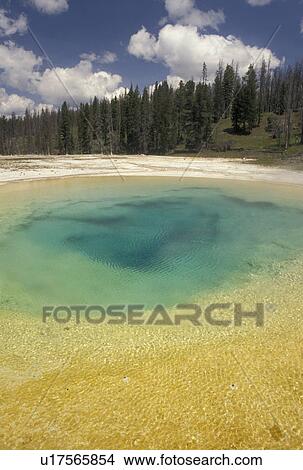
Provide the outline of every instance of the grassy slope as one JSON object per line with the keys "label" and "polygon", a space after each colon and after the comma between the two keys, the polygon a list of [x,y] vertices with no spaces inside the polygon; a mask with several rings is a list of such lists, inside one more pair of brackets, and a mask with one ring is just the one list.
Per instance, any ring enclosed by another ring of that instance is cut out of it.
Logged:
{"label": "grassy slope", "polygon": [[263,116],[260,127],[255,128],[250,135],[237,135],[232,132],[232,124],[230,119],[225,119],[219,122],[217,126],[214,131],[214,141],[216,144],[220,144],[228,142],[231,143],[232,149],[237,150],[256,150],[273,149],[271,148],[276,145],[275,141],[265,130],[267,120],[267,116]]}
{"label": "grassy slope", "polygon": [[[230,119],[221,120],[214,134],[214,139],[216,143],[231,142],[233,143],[232,147],[235,149],[256,150],[264,150],[276,152],[280,151],[277,140],[272,138],[271,134],[266,131],[268,116],[271,115],[267,113],[263,115],[260,126],[255,128],[250,135],[237,135],[232,133],[232,124]],[[293,130],[291,142],[291,146],[289,149],[289,153],[295,153],[302,152],[303,146],[298,145],[300,141],[299,118],[298,113],[295,113],[293,119]]]}
{"label": "grassy slope", "polygon": [[[255,128],[250,135],[237,135],[233,134],[231,120],[226,118],[220,122],[215,129],[213,140],[215,145],[221,146],[225,143],[231,143],[231,150],[225,152],[216,150],[202,150],[201,157],[217,157],[240,158],[244,156],[248,158],[254,158],[260,163],[269,165],[273,164],[286,165],[303,169],[303,145],[299,144],[300,139],[299,118],[298,114],[294,114],[294,119],[293,132],[291,141],[291,145],[286,152],[278,147],[277,139],[273,139],[270,133],[266,132],[267,120],[269,114],[264,114],[260,126]],[[177,154],[184,153],[181,148]]]}

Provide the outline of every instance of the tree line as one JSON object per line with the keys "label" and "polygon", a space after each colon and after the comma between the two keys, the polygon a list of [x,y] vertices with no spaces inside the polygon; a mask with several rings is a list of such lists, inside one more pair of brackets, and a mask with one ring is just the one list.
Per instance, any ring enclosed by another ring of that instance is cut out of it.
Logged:
{"label": "tree line", "polygon": [[293,123],[293,112],[300,112],[302,129],[301,141],[303,145],[303,61],[287,68],[282,67],[272,70],[269,63],[263,62],[259,70],[251,65],[244,77],[240,77],[237,67],[230,63],[225,67],[220,63],[213,83],[208,80],[206,63],[201,69],[201,79],[198,83],[191,80],[179,83],[178,87],[174,88],[164,81],[140,92],[139,88],[133,86],[122,95],[111,99],[99,99],[95,97],[91,102],[81,104],[77,110],[64,102],[60,108],[52,111],[45,109],[39,112],[26,111],[24,116],[1,116],[0,121],[0,154],[110,154],[166,154],[179,148],[189,151],[195,151],[213,142],[215,125],[223,118],[231,118],[233,132],[237,134],[248,134],[260,124],[263,113],[271,113],[268,126],[279,141],[279,145],[288,146],[290,142]]}

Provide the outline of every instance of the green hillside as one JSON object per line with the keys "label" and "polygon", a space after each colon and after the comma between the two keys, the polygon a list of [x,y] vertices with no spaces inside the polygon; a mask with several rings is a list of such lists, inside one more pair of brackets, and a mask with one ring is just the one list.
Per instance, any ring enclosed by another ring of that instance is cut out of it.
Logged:
{"label": "green hillside", "polygon": [[[263,164],[277,164],[295,166],[303,169],[303,145],[300,144],[301,131],[300,126],[300,118],[299,113],[294,113],[293,118],[293,127],[290,145],[286,152],[282,145],[279,145],[278,139],[273,137],[273,132],[268,131],[268,118],[273,114],[265,113],[262,118],[260,125],[252,130],[251,134],[247,135],[238,135],[233,132],[232,127],[231,119],[222,119],[214,128],[212,141],[207,149],[203,149],[200,153],[201,157],[242,158],[253,158]],[[176,154],[183,154],[189,156],[194,156],[195,154],[187,154],[180,146]],[[283,122],[284,117],[280,116],[281,122]]]}
{"label": "green hillside", "polygon": [[[268,122],[268,118],[272,115],[266,112],[263,116],[259,127],[254,128],[251,134],[247,135],[237,135],[233,133],[232,128],[231,120],[229,119],[222,120],[218,125],[214,132],[214,144],[219,144],[230,143],[233,150],[255,150],[260,151],[281,152],[282,148],[278,146],[278,141],[273,136],[271,132],[267,130]],[[298,144],[300,141],[299,114],[294,112],[293,119],[293,129],[290,148],[289,148],[288,153],[297,153],[303,150],[303,146]],[[283,121],[283,115],[280,119]]]}

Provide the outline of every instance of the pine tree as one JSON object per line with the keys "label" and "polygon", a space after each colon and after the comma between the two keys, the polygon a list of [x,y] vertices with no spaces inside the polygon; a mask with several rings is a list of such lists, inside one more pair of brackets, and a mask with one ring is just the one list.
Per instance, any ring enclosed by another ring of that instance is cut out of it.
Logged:
{"label": "pine tree", "polygon": [[195,96],[194,113],[195,135],[195,149],[199,149],[202,145],[207,145],[211,133],[212,111],[211,91],[209,87],[205,84],[199,83],[196,87]]}
{"label": "pine tree", "polygon": [[185,84],[185,88],[184,93],[185,91],[184,116],[184,127],[185,145],[186,149],[191,150],[195,148],[196,141],[194,115],[195,91],[195,84],[192,79]]}
{"label": "pine tree", "polygon": [[223,81],[223,96],[224,102],[225,116],[226,118],[230,116],[231,112],[231,107],[234,93],[235,77],[235,73],[234,69],[232,65],[227,65],[224,72]]}
{"label": "pine tree", "polygon": [[261,118],[262,114],[265,110],[266,102],[265,104],[266,94],[266,85],[267,67],[266,63],[263,59],[260,72],[259,85],[258,107],[258,124],[259,126],[261,122]]}
{"label": "pine tree", "polygon": [[244,89],[243,89],[241,81],[239,76],[237,76],[235,84],[235,93],[233,101],[232,110],[232,124],[234,132],[238,133],[242,131],[242,125],[245,129],[245,106],[246,106]]}
{"label": "pine tree", "polygon": [[256,126],[258,117],[257,100],[257,79],[255,70],[252,64],[249,68],[244,80],[245,83],[244,87],[244,91],[246,103],[246,107],[245,120],[247,124],[247,128],[250,133],[255,126]]}
{"label": "pine tree", "polygon": [[120,152],[125,153],[127,148],[127,94],[125,90],[125,94],[119,98],[120,108],[121,121],[120,130],[119,142]]}
{"label": "pine tree", "polygon": [[149,92],[147,87],[145,87],[143,93],[141,103],[141,143],[140,147],[141,147],[143,153],[146,154],[149,152],[150,140],[151,118],[151,112]]}
{"label": "pine tree", "polygon": [[60,153],[68,154],[73,152],[73,146],[71,130],[71,125],[69,111],[67,104],[65,100],[61,108],[61,112],[59,122],[59,139]]}
{"label": "pine tree", "polygon": [[103,151],[102,139],[101,134],[101,129],[100,108],[100,104],[99,100],[96,96],[92,103],[91,107],[90,120],[92,128],[90,129],[91,131],[91,140],[92,138],[91,147],[91,151],[94,153],[102,153]]}
{"label": "pine tree", "polygon": [[137,86],[134,91],[132,84],[127,97],[127,149],[128,153],[133,154],[137,154],[140,150],[140,111],[141,105],[140,94]]}
{"label": "pine tree", "polygon": [[204,61],[202,69],[202,84],[205,85],[207,84],[208,80],[208,72],[206,63]]}
{"label": "pine tree", "polygon": [[223,68],[222,63],[220,63],[216,75],[214,83],[213,91],[214,99],[213,97],[214,111],[214,122],[217,123],[223,115],[224,111],[224,102],[223,81]]}
{"label": "pine tree", "polygon": [[51,133],[50,118],[50,114],[47,108],[46,110],[42,109],[40,117],[41,127],[41,131],[40,129],[42,139],[41,140],[41,153],[43,154],[50,155],[52,146],[51,143]]}
{"label": "pine tree", "polygon": [[121,152],[120,144],[121,126],[121,111],[120,102],[117,97],[116,97],[111,100],[112,120],[112,131],[113,147],[113,151],[115,154]]}
{"label": "pine tree", "polygon": [[184,121],[185,115],[184,111],[185,105],[185,86],[183,81],[180,81],[179,86],[175,93],[175,97],[176,117],[176,125],[177,141],[177,145],[183,144],[185,140],[184,129],[185,128]]}
{"label": "pine tree", "polygon": [[79,149],[82,154],[87,154],[91,153],[91,144],[89,120],[90,118],[90,109],[88,104],[80,104],[79,123]]}

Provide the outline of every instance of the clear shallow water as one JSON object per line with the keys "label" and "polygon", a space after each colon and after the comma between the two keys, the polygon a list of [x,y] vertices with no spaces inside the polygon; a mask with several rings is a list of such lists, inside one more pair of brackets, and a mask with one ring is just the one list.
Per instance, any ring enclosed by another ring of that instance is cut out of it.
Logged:
{"label": "clear shallow water", "polygon": [[250,279],[253,274],[275,275],[276,263],[301,257],[303,249],[303,204],[300,198],[287,198],[287,192],[257,184],[205,182],[191,179],[181,183],[173,179],[150,179],[130,178],[123,183],[118,179],[81,179],[70,181],[34,183],[9,189],[1,188],[0,217],[0,309],[18,310],[40,313],[43,305],[82,304],[114,304],[140,303],[150,307],[158,303],[170,306],[203,296],[209,292],[236,286]]}

